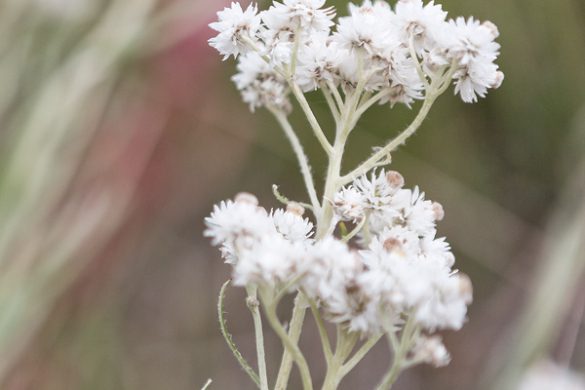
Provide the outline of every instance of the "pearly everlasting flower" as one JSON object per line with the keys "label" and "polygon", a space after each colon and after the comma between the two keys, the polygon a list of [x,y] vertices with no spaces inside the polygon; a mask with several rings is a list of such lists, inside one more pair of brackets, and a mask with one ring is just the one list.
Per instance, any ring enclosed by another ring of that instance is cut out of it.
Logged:
{"label": "pearly everlasting flower", "polygon": [[[280,235],[277,234],[273,235],[266,235],[262,237],[252,246],[245,249],[239,256],[238,262],[234,265],[233,274],[233,280],[235,285],[244,286],[252,284],[260,284],[273,287],[285,285],[304,273],[306,253],[307,248],[305,244],[299,241],[295,242],[288,240]],[[296,287],[292,284],[291,288]]]}
{"label": "pearly everlasting flower", "polygon": [[421,336],[416,342],[412,351],[413,359],[421,361],[432,365],[436,367],[440,367],[448,365],[451,359],[450,355],[439,336]]}
{"label": "pearly everlasting flower", "polygon": [[378,172],[375,171],[371,173],[370,177],[364,176],[358,178],[353,182],[353,186],[361,193],[364,195],[368,204],[371,208],[380,208],[385,206],[391,202],[392,197],[404,184],[404,180],[398,172],[392,171],[386,173],[383,169]]}
{"label": "pearly everlasting flower", "polygon": [[[499,46],[495,41],[498,35],[497,27],[489,22],[481,23],[472,18],[458,18],[448,21],[442,7],[432,1],[425,4],[422,0],[399,0],[393,9],[387,2],[366,0],[361,5],[349,4],[349,16],[340,17],[334,23],[335,11],[333,7],[325,7],[325,0],[285,0],[274,2],[268,9],[259,13],[255,5],[251,5],[244,11],[238,2],[218,13],[218,21],[210,25],[219,34],[208,42],[226,58],[243,54],[254,54],[255,59],[247,58],[245,68],[256,76],[265,75],[270,77],[253,77],[254,83],[237,83],[244,100],[253,109],[268,105],[285,111],[290,111],[290,104],[286,98],[289,90],[283,76],[296,57],[294,80],[304,93],[318,89],[325,83],[350,91],[361,85],[366,92],[381,92],[378,103],[403,104],[409,106],[426,96],[425,78],[453,77],[456,93],[466,102],[474,102],[486,95],[488,89],[497,88],[505,77],[494,62],[499,55]],[[421,77],[419,70],[426,74]]]}
{"label": "pearly everlasting flower", "polygon": [[285,238],[290,241],[305,241],[312,235],[313,225],[309,220],[293,212],[279,209],[272,212],[271,216],[276,229]]}
{"label": "pearly everlasting flower", "polygon": [[433,272],[432,267],[428,267],[428,282],[432,287],[427,297],[415,306],[414,317],[418,323],[428,330],[433,331],[437,329],[447,329],[460,330],[466,319],[467,307],[471,302],[471,297],[470,284],[466,276],[452,275],[445,272]]}
{"label": "pearly everlasting flower", "polygon": [[392,36],[388,34],[388,26],[391,20],[392,14],[390,7],[386,3],[378,2],[374,5],[369,1],[365,1],[362,6],[357,6],[353,4],[349,4],[350,16],[339,18],[336,32],[334,38],[341,48],[354,52],[359,51],[365,54],[375,55],[381,52],[385,46],[392,44]]}
{"label": "pearly everlasting flower", "polygon": [[220,33],[209,40],[209,44],[220,52],[224,56],[224,60],[232,56],[236,57],[241,53],[245,53],[249,48],[246,40],[250,40],[254,42],[256,39],[256,34],[260,26],[260,18],[256,5],[252,4],[244,11],[239,3],[233,2],[230,8],[226,8],[222,11],[218,12],[218,22],[211,23],[209,27]]}
{"label": "pearly everlasting flower", "polygon": [[285,80],[267,63],[263,60],[259,54],[251,52],[240,57],[237,68],[239,72],[231,78],[241,92],[244,101],[249,104],[251,110],[264,106],[271,106],[286,111],[290,111],[290,103],[288,99],[288,86]]}
{"label": "pearly everlasting flower", "polygon": [[[438,366],[448,364],[450,357],[440,338],[432,335],[436,330],[462,328],[473,297],[472,284],[468,277],[454,269],[455,259],[448,241],[437,234],[437,222],[444,218],[445,212],[441,204],[429,200],[419,187],[405,188],[405,178],[398,172],[376,168],[390,163],[390,156],[384,152],[404,142],[410,131],[405,132],[344,177],[335,163],[342,161],[345,140],[365,111],[375,104],[403,104],[408,107],[425,98],[422,110],[412,124],[415,128],[434,100],[453,82],[455,92],[466,102],[473,102],[501,84],[503,76],[495,62],[499,55],[498,30],[491,22],[481,23],[472,18],[447,20],[447,14],[440,5],[422,0],[399,0],[393,7],[385,1],[366,0],[360,4],[349,4],[349,15],[335,19],[335,9],[325,5],[325,0],[280,0],[259,14],[254,4],[244,10],[236,3],[218,14],[219,21],[210,25],[219,33],[209,41],[225,58],[237,57],[237,73],[231,78],[251,110],[265,106],[274,112],[292,142],[304,175],[316,224],[304,216],[304,207],[277,194],[287,205],[286,209],[265,210],[253,195],[242,194],[216,205],[207,220],[205,233],[221,251],[223,257],[231,266],[234,285],[258,288],[261,303],[274,310],[283,294],[299,290],[321,311],[325,319],[339,325],[340,329],[366,336],[388,333],[400,338],[401,349],[408,342],[407,362],[425,362]],[[290,92],[294,93],[313,130],[327,151],[331,162],[322,199],[317,198],[307,159],[284,116],[291,111]],[[337,126],[337,137],[332,147],[301,93],[311,92],[325,87],[325,99]],[[267,309],[270,324],[277,329],[278,318]],[[345,180],[355,172],[367,172],[349,183]]]}
{"label": "pearly everlasting flower", "polygon": [[455,93],[460,95],[464,102],[477,102],[477,96],[485,97],[489,88],[499,88],[505,76],[494,62],[499,54],[500,45],[494,41],[499,35],[497,27],[490,22],[481,23],[473,18],[465,19],[460,17],[450,22],[456,41],[449,49],[450,55],[458,61],[459,67],[454,76],[455,82]]}
{"label": "pearly everlasting flower", "polygon": [[312,91],[318,89],[324,83],[330,82],[336,85],[339,75],[339,67],[346,53],[327,37],[321,36],[317,36],[306,45],[303,50],[299,53],[298,62],[295,78],[297,83],[304,92]]}
{"label": "pearly everlasting flower", "polygon": [[363,264],[357,253],[351,251],[344,242],[329,237],[317,242],[307,253],[307,273],[302,282],[302,287],[306,294],[320,304],[325,312],[327,318],[336,323],[346,323],[351,330],[365,331],[369,328],[368,324],[375,318],[375,311],[368,304],[368,297],[363,294],[357,279],[363,270]]}
{"label": "pearly everlasting flower", "polygon": [[445,29],[447,12],[443,11],[441,5],[437,5],[432,1],[425,5],[422,0],[399,0],[396,5],[395,12],[395,17],[393,21],[393,25],[400,40],[408,46],[411,39],[418,55],[424,50],[430,51],[435,47],[437,39]]}
{"label": "pearly everlasting flower", "polygon": [[223,201],[218,205],[214,206],[214,209],[210,216],[205,219],[207,228],[203,234],[207,237],[211,237],[213,245],[221,245],[224,258],[229,262],[234,263],[236,258],[236,253],[238,250],[251,247],[261,237],[277,233],[274,224],[265,209],[258,207],[256,198],[247,194],[243,194],[236,197],[236,201]]}
{"label": "pearly everlasting flower", "polygon": [[368,205],[366,196],[361,192],[352,186],[346,188],[342,188],[340,191],[336,193],[333,202],[334,210],[339,219],[345,221],[351,221],[355,222],[365,217]]}
{"label": "pearly everlasting flower", "polygon": [[274,33],[274,37],[278,36],[282,37],[281,33],[285,32],[290,37],[294,37],[294,32],[298,30],[301,34],[328,33],[330,28],[334,24],[332,20],[335,15],[335,11],[332,7],[326,8],[322,8],[325,4],[325,0],[285,0],[281,3],[275,1],[272,6],[261,14],[262,20],[266,26],[267,30]]}

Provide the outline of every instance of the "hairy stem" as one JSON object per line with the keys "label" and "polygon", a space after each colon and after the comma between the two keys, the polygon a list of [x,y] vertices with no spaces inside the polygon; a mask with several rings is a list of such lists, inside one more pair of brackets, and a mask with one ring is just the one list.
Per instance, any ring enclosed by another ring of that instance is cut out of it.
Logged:
{"label": "hairy stem", "polygon": [[383,335],[379,334],[371,337],[364,343],[352,357],[352,358],[345,363],[341,369],[339,374],[342,378],[350,372],[366,355],[377,343],[381,339]]}
{"label": "hairy stem", "polygon": [[314,300],[309,300],[311,311],[315,320],[319,333],[320,337],[325,358],[328,363],[332,358],[333,354],[329,337],[322,318],[319,312],[317,305]]}
{"label": "hairy stem", "polygon": [[331,145],[328,140],[323,131],[309,104],[300,88],[297,84],[290,80],[289,81],[289,85],[293,94],[297,100],[307,119],[316,137],[327,154],[331,154],[333,150]]}
{"label": "hairy stem", "polygon": [[[289,327],[289,334],[290,340],[297,344],[300,338],[301,333],[306,311],[303,295],[299,292],[296,296],[292,315]],[[285,390],[287,389],[293,362],[292,354],[285,347],[275,386],[275,390]]]}
{"label": "hairy stem", "polygon": [[260,390],[268,390],[268,385],[266,365],[262,321],[259,309],[259,302],[257,296],[257,286],[251,286],[246,288],[248,294],[247,305],[252,314],[254,326],[256,343],[257,356],[260,385]]}
{"label": "hairy stem", "polygon": [[242,368],[254,383],[260,388],[260,379],[256,373],[241,354],[237,348],[233,340],[231,335],[227,329],[227,322],[224,315],[224,304],[225,292],[231,280],[227,280],[222,286],[220,291],[217,309],[220,326],[220,330],[228,346],[239,363]]}
{"label": "hairy stem", "polygon": [[307,156],[305,154],[301,144],[286,116],[283,112],[273,108],[269,108],[279,123],[288,139],[297,157],[308,195],[313,209],[314,215],[319,215],[321,207],[316,191],[315,186]]}
{"label": "hairy stem", "polygon": [[288,352],[293,360],[296,364],[299,370],[304,390],[312,390],[313,388],[309,367],[304,357],[297,344],[298,340],[294,340],[285,329],[278,318],[276,311],[276,302],[273,302],[268,296],[268,294],[263,293],[261,288],[260,293],[266,317],[269,323],[282,342],[284,347]]}
{"label": "hairy stem", "polygon": [[354,332],[348,333],[341,325],[337,325],[337,339],[335,353],[327,363],[327,373],[321,390],[336,390],[344,376],[341,373],[343,365],[347,358],[351,353],[358,339],[358,334]]}
{"label": "hairy stem", "polygon": [[391,330],[389,333],[389,337],[391,340],[391,345],[394,353],[394,357],[392,365],[390,369],[376,389],[377,390],[390,390],[393,385],[396,381],[399,375],[406,367],[406,357],[412,346],[415,338],[414,335],[417,334],[417,326],[412,318],[410,316],[403,329],[400,342],[397,348],[395,339],[390,338],[394,336]]}
{"label": "hairy stem", "polygon": [[346,184],[363,175],[376,166],[378,162],[384,158],[407,140],[411,136],[416,132],[421,125],[428,114],[436,98],[435,94],[431,94],[425,99],[421,108],[414,120],[406,129],[395,138],[352,171],[341,178],[340,180],[342,184]]}

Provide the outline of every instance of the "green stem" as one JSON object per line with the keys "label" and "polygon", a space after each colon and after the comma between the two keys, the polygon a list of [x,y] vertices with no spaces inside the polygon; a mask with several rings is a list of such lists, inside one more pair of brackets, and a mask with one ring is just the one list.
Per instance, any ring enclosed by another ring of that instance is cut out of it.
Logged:
{"label": "green stem", "polygon": [[332,359],[333,354],[329,337],[322,318],[320,314],[317,306],[314,300],[310,299],[309,301],[312,313],[319,331],[320,336],[324,354],[326,361],[328,362]]}
{"label": "green stem", "polygon": [[355,178],[359,177],[366,173],[371,169],[375,167],[377,163],[401,145],[411,136],[417,131],[427,116],[437,96],[430,93],[424,101],[422,107],[413,121],[406,129],[395,138],[352,171],[341,178],[340,181],[342,185],[352,182]]}
{"label": "green stem", "polygon": [[324,133],[307,100],[300,88],[297,84],[290,80],[289,81],[289,85],[293,94],[298,102],[306,117],[316,137],[327,154],[331,155],[332,151],[332,147]]}
{"label": "green stem", "polygon": [[[296,344],[298,343],[302,329],[302,324],[303,326],[306,311],[304,302],[304,298],[300,292],[296,296],[288,334],[291,340]],[[275,390],[286,390],[288,386],[288,383],[293,363],[293,358],[291,353],[285,348],[279,370],[275,386]]]}
{"label": "green stem", "polygon": [[353,230],[348,234],[343,237],[342,239],[344,242],[348,242],[356,235],[361,231],[365,224],[368,218],[364,217],[363,217]]}
{"label": "green stem", "polygon": [[323,84],[321,87],[322,94],[323,94],[325,98],[332,115],[334,120],[335,120],[336,124],[339,123],[340,119],[340,115],[339,110],[333,97],[332,94],[326,84]]}
{"label": "green stem", "polygon": [[377,343],[383,336],[381,333],[368,339],[358,350],[351,359],[346,362],[341,369],[339,374],[342,378],[348,374],[365,356]]}
{"label": "green stem", "polygon": [[358,339],[358,334],[354,332],[348,333],[341,325],[337,325],[337,338],[335,354],[332,357],[327,363],[327,373],[321,390],[336,390],[340,382],[344,378],[341,374],[343,367],[343,365],[353,349]]}
{"label": "green stem", "polygon": [[260,295],[263,303],[264,311],[269,323],[282,342],[284,347],[292,357],[292,359],[296,364],[299,370],[304,390],[312,390],[313,388],[309,367],[304,357],[297,344],[298,340],[294,340],[286,331],[277,316],[275,302],[271,301],[268,294],[263,293],[262,289],[260,289]]}
{"label": "green stem", "polygon": [[310,200],[313,210],[314,215],[318,215],[321,207],[318,198],[316,191],[315,186],[307,156],[305,154],[301,144],[298,138],[286,116],[283,112],[272,108],[268,108],[275,117],[279,123],[288,139],[296,155]]}
{"label": "green stem", "polygon": [[246,287],[246,289],[248,294],[247,305],[252,314],[254,326],[256,343],[257,357],[259,374],[260,386],[260,390],[268,390],[268,385],[266,365],[264,343],[262,324],[262,321],[259,309],[259,304],[257,296],[257,286]]}
{"label": "green stem", "polygon": [[260,388],[260,380],[257,374],[247,362],[245,358],[241,354],[237,348],[230,333],[228,332],[227,327],[227,322],[224,315],[224,304],[225,292],[230,282],[230,279],[222,285],[219,296],[217,309],[220,326],[220,330],[228,346],[239,363],[242,368],[254,383]]}
{"label": "green stem", "polygon": [[417,334],[417,328],[413,319],[410,316],[403,330],[398,348],[396,350],[395,343],[396,345],[395,339],[390,338],[392,333],[390,331],[389,336],[394,352],[394,357],[392,365],[390,369],[376,389],[377,390],[390,390],[392,386],[396,381],[399,375],[405,367],[407,355],[411,349],[414,341],[416,337],[413,336]]}

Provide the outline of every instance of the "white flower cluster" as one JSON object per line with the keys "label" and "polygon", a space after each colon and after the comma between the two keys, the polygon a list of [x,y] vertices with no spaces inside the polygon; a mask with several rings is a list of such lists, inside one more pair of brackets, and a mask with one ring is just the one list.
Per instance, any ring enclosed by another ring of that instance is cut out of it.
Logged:
{"label": "white flower cluster", "polygon": [[283,0],[282,4],[276,1],[268,10],[258,12],[256,5],[251,5],[244,11],[238,2],[218,13],[219,21],[209,25],[219,33],[208,42],[225,57],[239,57],[238,72],[233,78],[244,99],[252,109],[267,105],[286,110],[290,109],[288,98],[289,80],[295,83],[305,92],[327,86],[336,88],[353,89],[362,81],[367,92],[385,91],[382,102],[410,104],[425,97],[425,83],[445,76],[455,84],[455,91],[466,102],[476,102],[478,96],[484,97],[488,89],[500,87],[504,77],[494,62],[498,58],[500,46],[495,41],[499,34],[495,25],[490,22],[481,23],[473,18],[448,20],[441,6],[432,2],[424,4],[422,0],[399,0],[393,9],[386,1],[365,1],[361,6],[349,4],[349,16],[341,17],[334,22],[335,10],[325,6],[325,0]]}
{"label": "white flower cluster", "polygon": [[[358,179],[350,186],[339,191],[333,203],[336,214],[331,231],[341,221],[351,221],[360,232],[358,240],[350,245],[344,237],[337,238],[332,234],[320,240],[312,240],[313,224],[302,217],[303,208],[293,202],[284,210],[267,211],[259,206],[256,198],[248,194],[239,194],[234,201],[222,202],[205,221],[208,227],[205,234],[213,239],[214,245],[221,245],[224,258],[233,265],[233,283],[243,286],[253,284],[279,289],[300,289],[320,306],[326,317],[333,322],[347,325],[348,329],[365,334],[374,334],[401,326],[408,317],[423,329],[432,332],[438,329],[460,329],[465,320],[467,308],[472,299],[471,283],[467,277],[452,270],[454,257],[444,239],[436,237],[435,222],[443,217],[442,207],[425,199],[418,190],[403,189],[404,180],[398,172],[382,172]],[[433,339],[417,347],[417,354],[425,354],[425,361],[437,363],[448,361],[448,354],[439,348],[440,340]]]}

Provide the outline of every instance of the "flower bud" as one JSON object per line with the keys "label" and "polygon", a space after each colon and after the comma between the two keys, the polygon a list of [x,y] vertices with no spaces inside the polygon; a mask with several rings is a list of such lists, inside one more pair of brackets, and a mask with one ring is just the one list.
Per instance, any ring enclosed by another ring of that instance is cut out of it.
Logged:
{"label": "flower bud", "polygon": [[504,73],[500,71],[497,71],[496,74],[494,82],[491,87],[494,89],[495,89],[499,88],[502,84],[504,80]]}
{"label": "flower bud", "polygon": [[473,288],[472,283],[469,277],[466,274],[460,273],[457,276],[459,283],[459,291],[464,300],[467,305],[471,304],[473,300]]}
{"label": "flower bud", "polygon": [[440,203],[436,202],[433,202],[432,207],[433,214],[435,219],[435,221],[442,221],[445,215],[443,207]]}
{"label": "flower bud", "polygon": [[386,175],[386,179],[389,185],[394,188],[398,189],[403,187],[405,183],[404,177],[398,172],[396,171],[388,171]]}
{"label": "flower bud", "polygon": [[500,35],[497,26],[493,23],[489,21],[486,21],[482,23],[482,26],[488,29],[492,35],[494,40],[495,39]]}
{"label": "flower bud", "polygon": [[242,193],[238,193],[235,197],[234,200],[236,203],[240,203],[249,204],[254,206],[258,206],[259,203],[257,197],[252,194],[245,192],[240,192]]}
{"label": "flower bud", "polygon": [[393,237],[386,239],[383,244],[384,249],[389,252],[391,252],[397,249],[400,249],[402,246],[401,242],[397,239]]}
{"label": "flower bud", "polygon": [[287,204],[287,209],[286,207],[287,212],[294,214],[300,217],[302,217],[303,216],[305,212],[305,208],[303,206],[296,202],[291,202]]}

